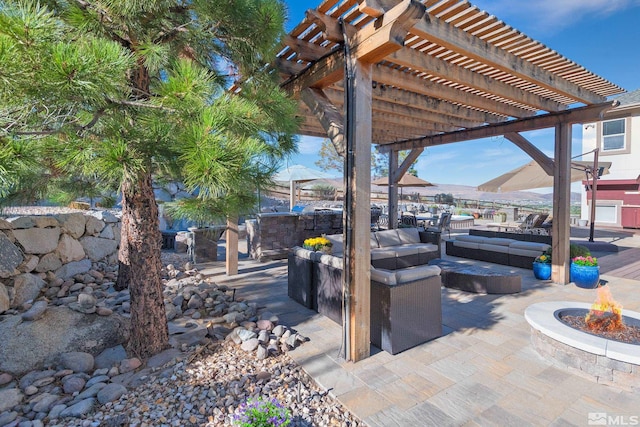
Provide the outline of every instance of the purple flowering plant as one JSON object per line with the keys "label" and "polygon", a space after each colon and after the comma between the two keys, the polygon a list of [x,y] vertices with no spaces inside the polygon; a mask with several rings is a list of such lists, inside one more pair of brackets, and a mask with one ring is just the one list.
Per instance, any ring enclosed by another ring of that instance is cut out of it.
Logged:
{"label": "purple flowering plant", "polygon": [[266,400],[261,397],[257,399],[250,399],[239,407],[239,413],[234,415],[234,424],[243,427],[276,427],[287,426],[290,422],[290,416],[289,411],[285,408],[275,399]]}

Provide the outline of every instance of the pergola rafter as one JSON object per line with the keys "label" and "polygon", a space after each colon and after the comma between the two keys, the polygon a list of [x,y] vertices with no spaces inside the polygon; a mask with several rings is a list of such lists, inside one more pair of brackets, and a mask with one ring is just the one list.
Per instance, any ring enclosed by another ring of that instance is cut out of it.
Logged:
{"label": "pergola rafter", "polygon": [[[329,137],[337,149],[345,158],[345,245],[344,268],[346,357],[356,362],[368,355],[369,321],[369,264],[370,144],[378,144],[381,152],[389,153],[390,178],[389,197],[392,225],[397,203],[397,182],[426,147],[501,135],[526,152],[554,176],[553,281],[564,284],[569,280],[569,206],[565,198],[570,190],[569,173],[572,124],[596,120],[613,104],[605,102],[608,96],[623,92],[621,88],[596,75],[464,0],[324,0],[317,9],[308,11],[305,18],[283,41],[283,47],[273,65],[283,77],[282,87],[301,100],[302,134]],[[520,132],[551,127],[556,130],[555,159],[550,159],[522,136]],[[408,159],[398,166],[399,150],[411,150]]]}

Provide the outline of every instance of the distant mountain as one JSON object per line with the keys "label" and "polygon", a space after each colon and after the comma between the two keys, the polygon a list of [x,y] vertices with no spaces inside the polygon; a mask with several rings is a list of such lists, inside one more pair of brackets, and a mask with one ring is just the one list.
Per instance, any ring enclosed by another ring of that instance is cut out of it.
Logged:
{"label": "distant mountain", "polygon": [[[545,193],[545,194],[528,191],[519,191],[498,193],[478,191],[477,187],[464,185],[446,184],[439,184],[434,183],[434,186],[428,187],[406,187],[400,189],[404,195],[420,193],[420,195],[429,196],[434,196],[438,194],[451,194],[458,199],[479,200],[501,202],[525,202],[551,204],[553,197],[553,193]],[[306,183],[302,186],[306,190],[310,189],[317,185],[330,185],[341,190],[343,184],[341,179],[325,179]],[[372,193],[387,193],[387,187],[372,185]],[[571,203],[579,203],[581,199],[581,194],[576,192],[571,192]]]}
{"label": "distant mountain", "polygon": [[[451,194],[456,198],[475,200],[516,202],[551,203],[553,199],[553,193],[548,193],[544,194],[528,191],[519,191],[498,193],[478,191],[476,187],[472,186],[448,184],[433,184],[436,186],[417,188],[414,187],[402,189],[403,194],[413,194],[417,193],[427,196],[433,196],[444,193]],[[571,192],[571,203],[579,203],[581,199],[581,193]],[[387,192],[386,187],[378,186],[372,186],[372,191],[381,192]]]}

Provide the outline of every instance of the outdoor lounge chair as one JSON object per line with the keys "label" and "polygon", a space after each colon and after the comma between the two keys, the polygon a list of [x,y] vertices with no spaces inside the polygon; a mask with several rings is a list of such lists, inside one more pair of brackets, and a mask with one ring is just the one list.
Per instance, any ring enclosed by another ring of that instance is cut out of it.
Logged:
{"label": "outdoor lounge chair", "polygon": [[400,223],[401,224],[405,226],[414,227],[418,228],[418,225],[417,220],[415,215],[411,213],[403,212],[401,216]]}
{"label": "outdoor lounge chair", "polygon": [[450,236],[450,225],[452,214],[448,212],[443,212],[435,226],[426,228],[426,231],[442,233],[445,229],[448,233],[449,238]]}

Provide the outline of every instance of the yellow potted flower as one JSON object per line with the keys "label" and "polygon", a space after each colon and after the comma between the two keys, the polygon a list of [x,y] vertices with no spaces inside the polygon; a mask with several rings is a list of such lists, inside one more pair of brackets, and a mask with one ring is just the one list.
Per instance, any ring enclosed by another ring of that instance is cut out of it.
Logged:
{"label": "yellow potted flower", "polygon": [[329,254],[331,253],[332,243],[326,237],[323,236],[319,237],[309,238],[303,241],[303,247],[309,250],[316,251],[320,251]]}

